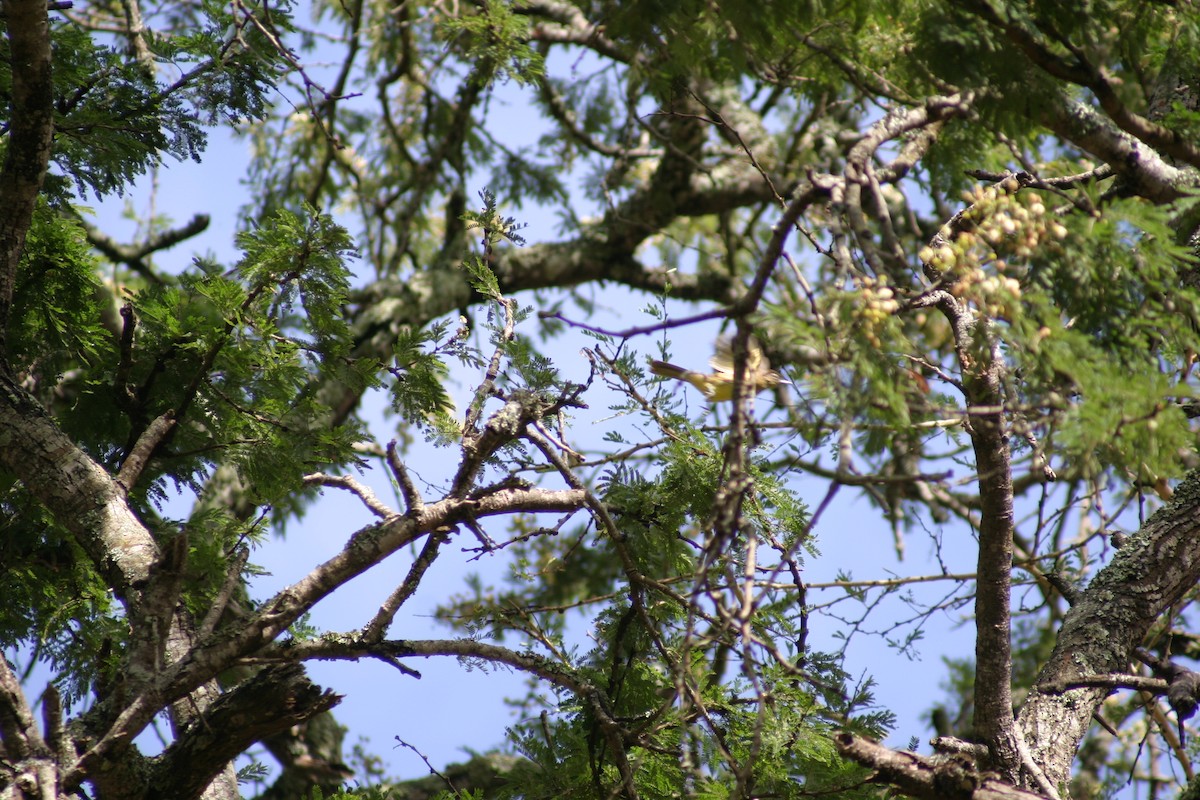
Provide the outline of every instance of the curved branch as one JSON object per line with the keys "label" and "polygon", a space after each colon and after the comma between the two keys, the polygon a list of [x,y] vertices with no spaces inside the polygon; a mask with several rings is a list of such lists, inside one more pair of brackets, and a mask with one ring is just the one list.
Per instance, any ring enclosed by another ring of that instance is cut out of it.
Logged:
{"label": "curved branch", "polygon": [[1185,195],[1188,189],[1200,184],[1200,176],[1195,169],[1182,170],[1167,163],[1149,146],[1116,127],[1112,122],[1087,105],[1061,93],[1056,101],[1042,103],[1041,108],[1041,121],[1057,135],[1106,162],[1124,180],[1127,190],[1156,203],[1166,203]]}
{"label": "curved branch", "polygon": [[572,4],[555,0],[532,0],[513,9],[515,13],[550,19],[550,24],[541,23],[535,24],[530,34],[531,41],[579,45],[620,63],[630,63],[637,60],[637,56],[628,54],[614,41],[605,36],[603,25],[593,25],[580,10]]}
{"label": "curved branch", "polygon": [[1036,35],[1019,24],[1003,19],[988,2],[973,2],[965,4],[972,11],[997,28],[1028,57],[1030,62],[1053,77],[1092,90],[1101,108],[1121,130],[1173,158],[1196,167],[1200,167],[1200,149],[1177,133],[1132,111],[1120,98],[1105,70],[1089,62],[1079,48],[1063,41],[1074,57],[1074,61],[1061,57],[1040,41]]}
{"label": "curved branch", "polygon": [[345,547],[337,554],[263,604],[262,609],[233,636],[193,650],[186,660],[163,672],[157,686],[165,697],[180,697],[228,667],[238,658],[258,654],[320,600],[400,549],[407,546],[429,532],[446,529],[484,517],[521,512],[557,512],[577,510],[584,503],[585,493],[581,490],[552,490],[536,488],[507,488],[479,497],[446,499],[363,528],[351,535]]}
{"label": "curved branch", "polygon": [[163,280],[145,261],[146,257],[158,251],[166,249],[201,233],[209,227],[210,217],[205,214],[197,214],[185,225],[153,234],[140,244],[120,244],[88,222],[81,216],[77,216],[84,229],[88,242],[111,261],[124,264],[153,283],[160,284]]}
{"label": "curved branch", "polygon": [[[735,288],[727,276],[709,274],[693,275],[646,267],[631,254],[607,249],[599,236],[587,234],[574,240],[495,250],[493,263],[503,294],[508,295],[523,291],[555,287],[567,288],[594,281],[612,281],[657,295],[669,289],[673,297],[685,300],[707,300],[727,304],[735,300]],[[352,317],[359,321],[357,337],[362,351],[376,351],[384,359],[389,357],[395,331],[405,326],[420,326],[458,309],[483,301],[482,296],[475,292],[456,268],[431,270],[402,278],[384,278],[354,294],[352,299],[358,309]]]}

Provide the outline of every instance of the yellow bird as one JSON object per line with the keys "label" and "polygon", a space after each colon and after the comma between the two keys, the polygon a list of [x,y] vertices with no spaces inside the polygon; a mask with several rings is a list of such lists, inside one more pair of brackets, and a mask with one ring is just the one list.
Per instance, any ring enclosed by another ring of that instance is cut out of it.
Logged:
{"label": "yellow bird", "polygon": [[[673,364],[653,359],[650,364],[651,372],[656,375],[689,383],[703,393],[707,399],[713,402],[732,401],[734,384],[734,367],[731,341],[723,336],[717,343],[716,353],[709,363],[715,372],[705,373],[688,370]],[[771,369],[768,360],[755,340],[749,339],[745,376],[746,385],[756,393],[780,384],[790,384],[777,372]]]}

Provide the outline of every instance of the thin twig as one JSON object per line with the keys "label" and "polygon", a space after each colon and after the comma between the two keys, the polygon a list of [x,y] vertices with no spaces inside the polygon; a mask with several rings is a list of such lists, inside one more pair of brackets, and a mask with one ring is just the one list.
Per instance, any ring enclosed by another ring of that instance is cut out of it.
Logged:
{"label": "thin twig", "polygon": [[216,626],[229,604],[237,588],[240,584],[243,570],[248,560],[250,552],[249,547],[239,546],[233,551],[231,560],[227,568],[224,582],[197,630],[197,641],[203,640],[215,630]]}
{"label": "thin twig", "polygon": [[400,459],[398,453],[397,441],[393,439],[388,443],[386,451],[387,463],[397,481],[403,498],[405,502],[407,512],[411,514],[419,514],[424,508],[424,502],[404,464]]}
{"label": "thin twig", "polygon": [[381,502],[370,487],[360,483],[350,475],[330,475],[323,473],[312,473],[301,478],[304,484],[326,486],[345,489],[357,496],[368,509],[379,518],[386,520],[397,513]]}

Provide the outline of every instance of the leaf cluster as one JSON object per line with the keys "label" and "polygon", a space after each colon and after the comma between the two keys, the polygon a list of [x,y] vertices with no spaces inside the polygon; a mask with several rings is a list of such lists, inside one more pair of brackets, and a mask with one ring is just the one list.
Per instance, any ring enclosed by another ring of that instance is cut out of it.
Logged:
{"label": "leaf cluster", "polygon": [[113,355],[114,339],[101,323],[106,311],[97,274],[98,263],[85,238],[82,227],[43,201],[36,209],[17,273],[7,334],[9,364],[19,374],[37,374],[39,385],[48,389],[57,385],[70,369],[93,365]]}
{"label": "leaf cluster", "polygon": [[486,0],[477,8],[477,13],[447,18],[439,28],[439,32],[464,60],[475,64],[474,80],[484,85],[513,80],[522,85],[538,81],[543,72],[542,56],[528,44],[528,19],[515,13],[511,4],[497,0]]}
{"label": "leaf cluster", "polygon": [[[124,48],[109,45],[90,31],[69,21],[56,21],[52,26],[55,138],[52,162],[56,170],[48,176],[47,194],[59,202],[67,199],[73,188],[80,196],[90,191],[98,197],[120,193],[149,170],[161,164],[164,155],[198,161],[207,143],[207,126],[219,121],[241,121],[261,118],[268,110],[268,95],[277,80],[282,57],[274,43],[254,26],[241,26],[229,5],[205,0],[200,16],[206,24],[181,35],[159,36],[146,32],[147,43],[164,69],[160,74],[129,56]],[[0,117],[11,118],[12,84],[11,58],[6,37],[0,44]],[[272,4],[272,18],[283,31],[289,27],[286,4]],[[179,77],[170,83],[158,76],[173,73]],[[242,29],[236,40],[230,40],[230,30]]]}

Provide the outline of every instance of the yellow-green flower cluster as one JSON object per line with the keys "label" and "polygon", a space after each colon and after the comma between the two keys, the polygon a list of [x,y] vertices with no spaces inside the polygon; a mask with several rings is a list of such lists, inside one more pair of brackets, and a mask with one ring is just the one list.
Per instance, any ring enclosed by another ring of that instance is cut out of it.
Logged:
{"label": "yellow-green flower cluster", "polygon": [[887,285],[885,280],[864,276],[856,280],[858,291],[858,302],[856,312],[859,330],[867,341],[874,347],[882,347],[879,332],[884,323],[898,311],[900,306],[891,287]]}
{"label": "yellow-green flower cluster", "polygon": [[943,274],[953,295],[974,305],[991,317],[1011,317],[1021,296],[1021,283],[1015,278],[1007,274],[1013,261],[1025,261],[1047,247],[1054,247],[1067,236],[1068,230],[1049,213],[1041,198],[1031,194],[1017,195],[1015,178],[996,187],[977,187],[963,197],[970,206],[955,223],[953,238],[944,237],[937,247],[925,246],[918,255],[924,262]]}

